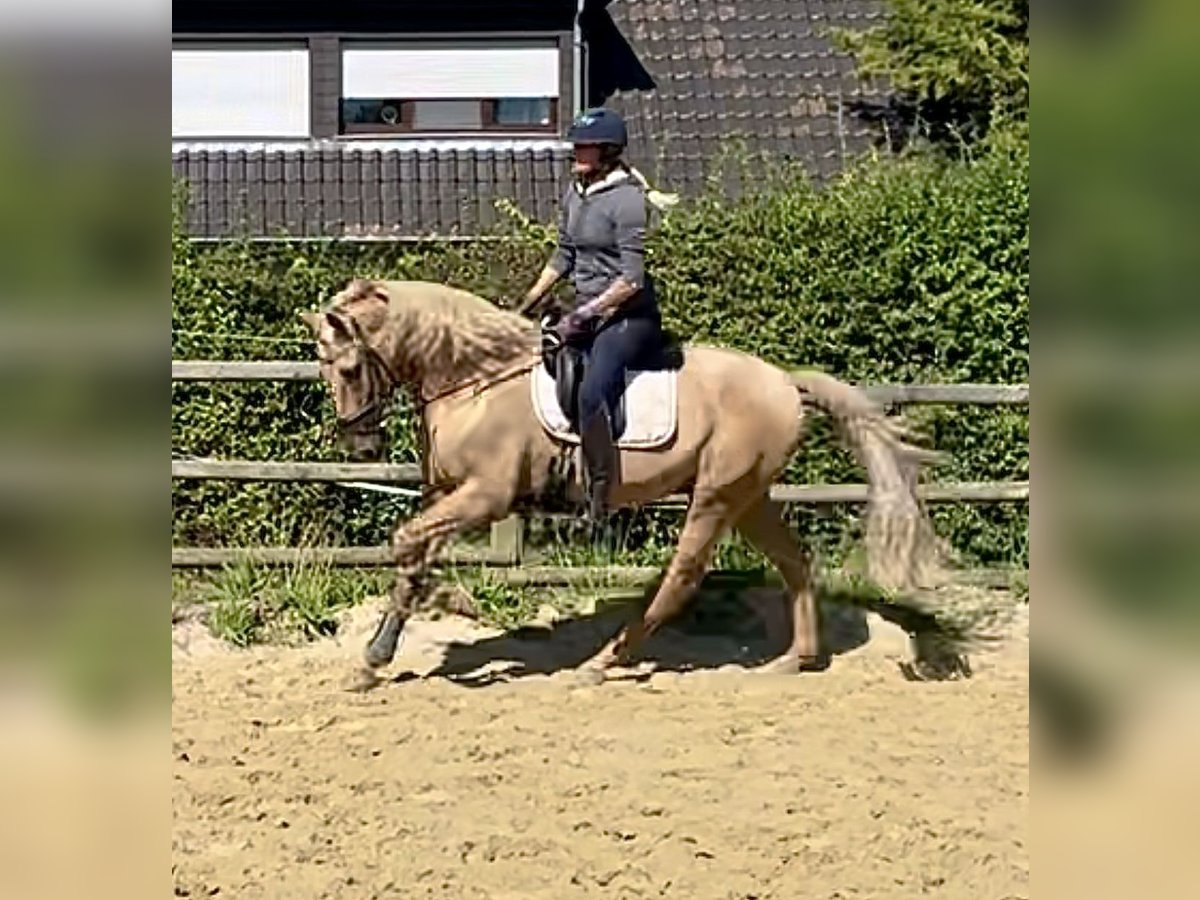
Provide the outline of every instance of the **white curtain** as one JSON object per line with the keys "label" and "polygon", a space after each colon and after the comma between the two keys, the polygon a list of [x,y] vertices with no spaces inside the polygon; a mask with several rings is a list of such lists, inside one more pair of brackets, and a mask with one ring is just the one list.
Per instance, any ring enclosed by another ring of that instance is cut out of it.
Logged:
{"label": "white curtain", "polygon": [[343,96],[349,98],[445,99],[460,98],[557,97],[559,93],[560,59],[558,47],[413,48],[376,48],[348,49],[343,52]]}
{"label": "white curtain", "polygon": [[309,54],[306,47],[264,48],[174,48],[172,52],[172,137],[177,138],[216,137],[265,138],[306,137],[310,134]]}

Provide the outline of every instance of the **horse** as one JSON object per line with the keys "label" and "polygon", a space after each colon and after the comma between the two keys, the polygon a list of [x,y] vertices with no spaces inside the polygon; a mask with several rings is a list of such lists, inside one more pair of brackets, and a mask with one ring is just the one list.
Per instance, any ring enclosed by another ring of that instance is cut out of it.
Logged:
{"label": "horse", "polygon": [[[938,541],[915,489],[920,471],[941,456],[917,445],[903,419],[882,412],[860,389],[818,371],[790,372],[753,355],[724,347],[685,343],[674,375],[678,417],[668,439],[651,448],[621,446],[610,509],[647,504],[679,492],[689,497],[686,515],[672,558],[648,592],[645,608],[580,668],[586,678],[601,683],[613,668],[633,663],[644,640],[683,610],[708,570],[718,539],[735,529],[779,571],[790,599],[790,643],[781,655],[759,667],[768,672],[792,674],[826,669],[831,659],[821,649],[810,558],[786,524],[769,490],[800,446],[810,412],[830,414],[869,478],[865,534],[868,578],[885,591],[903,592],[927,583],[939,569]],[[388,404],[398,389],[411,391],[420,420],[425,481],[431,501],[418,515],[398,525],[391,539],[396,572],[389,603],[364,651],[367,679],[393,661],[403,626],[429,595],[428,573],[434,557],[459,533],[503,519],[519,504],[538,508],[561,488],[564,455],[571,449],[538,416],[530,380],[542,363],[539,324],[467,291],[434,282],[355,279],[321,310],[301,313],[315,340],[321,378],[331,391],[340,433],[354,460],[378,460],[386,453],[383,423]]]}

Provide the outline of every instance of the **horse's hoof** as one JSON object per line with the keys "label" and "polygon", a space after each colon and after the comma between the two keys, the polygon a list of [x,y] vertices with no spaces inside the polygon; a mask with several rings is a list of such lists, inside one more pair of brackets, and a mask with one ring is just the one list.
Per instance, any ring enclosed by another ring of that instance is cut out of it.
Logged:
{"label": "horse's hoof", "polygon": [[821,672],[827,670],[831,664],[831,657],[827,654],[815,656],[801,656],[788,654],[780,657],[755,669],[756,673],[772,675],[795,675],[808,672]]}
{"label": "horse's hoof", "polygon": [[406,619],[398,613],[390,610],[383,615],[373,635],[368,642],[364,652],[365,664],[372,669],[380,668],[391,663],[402,643],[403,631]]}
{"label": "horse's hoof", "polygon": [[800,657],[797,658],[798,666],[798,673],[815,672],[822,672],[827,671],[831,666],[833,657],[829,654],[821,654],[816,656]]}
{"label": "horse's hoof", "polygon": [[585,666],[576,670],[574,679],[577,685],[581,686],[592,687],[602,685],[606,680],[606,673],[604,669],[598,666]]}
{"label": "horse's hoof", "polygon": [[364,693],[371,690],[381,684],[383,680],[373,668],[361,668],[348,679],[345,687],[346,691],[356,693]]}

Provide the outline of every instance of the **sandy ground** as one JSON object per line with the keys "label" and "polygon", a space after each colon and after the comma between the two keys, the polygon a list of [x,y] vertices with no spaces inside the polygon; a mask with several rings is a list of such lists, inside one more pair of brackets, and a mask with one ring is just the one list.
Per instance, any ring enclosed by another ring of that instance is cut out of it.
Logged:
{"label": "sandy ground", "polygon": [[1028,807],[1028,629],[1020,616],[1004,643],[972,659],[974,678],[940,683],[909,683],[896,668],[908,650],[902,634],[873,619],[829,626],[859,631],[827,672],[794,677],[753,675],[738,664],[759,651],[752,628],[735,637],[692,620],[662,634],[648,649],[657,662],[601,686],[584,686],[566,669],[598,647],[614,626],[611,614],[505,637],[459,617],[412,623],[391,680],[367,695],[345,691],[378,607],[357,610],[339,638],[299,648],[224,649],[193,625],[177,629],[173,668],[174,878],[176,896],[246,898],[486,898],[490,900],[565,900],[578,897],[743,900],[773,898],[1028,898],[1030,890],[1026,826]]}

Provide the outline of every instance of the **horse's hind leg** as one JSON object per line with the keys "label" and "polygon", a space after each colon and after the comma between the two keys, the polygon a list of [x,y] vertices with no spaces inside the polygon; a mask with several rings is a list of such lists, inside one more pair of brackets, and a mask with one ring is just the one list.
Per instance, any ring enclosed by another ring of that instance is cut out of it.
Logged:
{"label": "horse's hind leg", "polygon": [[736,523],[737,530],[753,545],[764,554],[779,571],[787,586],[791,601],[791,627],[790,644],[784,654],[763,668],[764,671],[786,673],[823,669],[828,666],[828,657],[820,653],[819,624],[808,555],[784,522],[780,505],[765,497],[747,511]]}
{"label": "horse's hind leg", "polygon": [[634,659],[643,641],[682,611],[694,594],[710,564],[715,546],[721,534],[732,522],[743,507],[742,503],[730,500],[735,492],[698,492],[694,494],[675,553],[653,597],[641,618],[622,629],[618,636],[582,667],[593,679],[602,677],[605,670],[615,665],[626,665]]}

